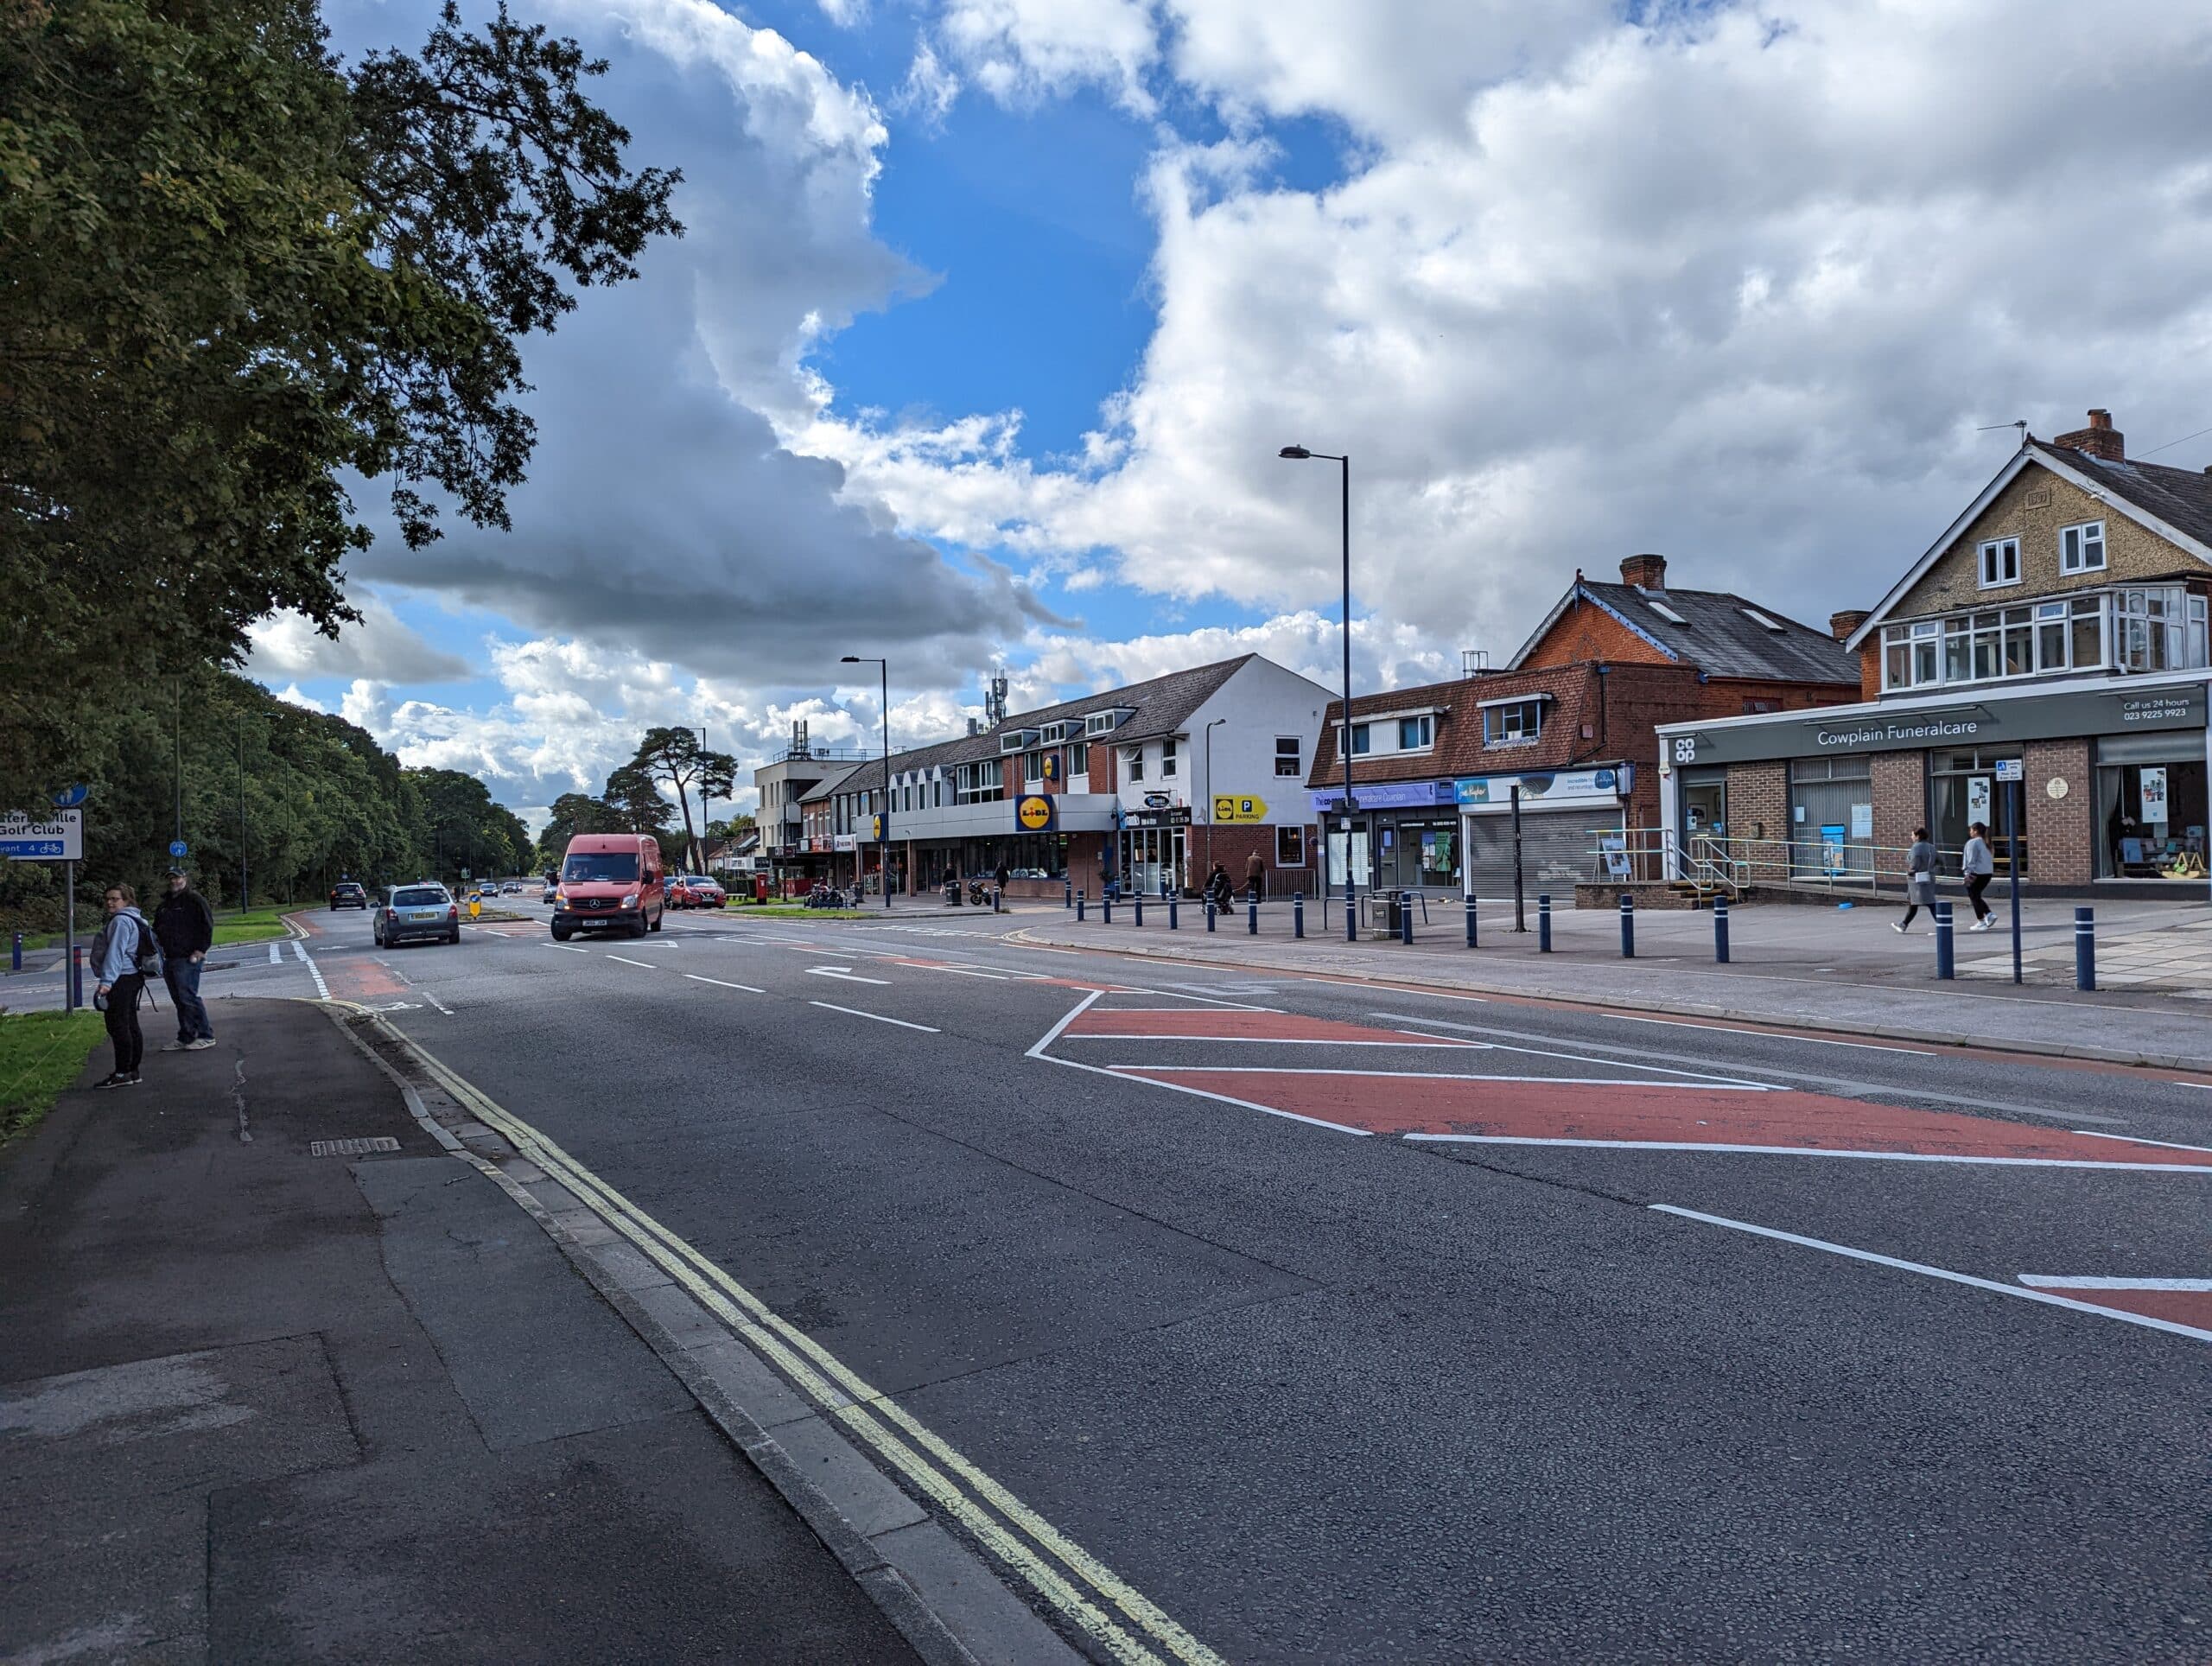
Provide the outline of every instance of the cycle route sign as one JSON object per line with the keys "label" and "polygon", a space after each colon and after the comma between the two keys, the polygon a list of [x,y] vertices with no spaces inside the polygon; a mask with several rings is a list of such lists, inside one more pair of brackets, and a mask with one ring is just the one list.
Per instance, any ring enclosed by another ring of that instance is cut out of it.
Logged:
{"label": "cycle route sign", "polygon": [[0,859],[23,861],[82,861],[82,811],[74,808],[39,813],[36,817],[22,812],[0,812]]}

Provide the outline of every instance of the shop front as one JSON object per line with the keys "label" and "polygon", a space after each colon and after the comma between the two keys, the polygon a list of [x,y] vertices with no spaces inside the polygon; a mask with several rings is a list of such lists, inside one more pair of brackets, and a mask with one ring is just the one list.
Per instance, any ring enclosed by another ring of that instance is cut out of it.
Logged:
{"label": "shop front", "polygon": [[1190,806],[1169,803],[1126,811],[1118,839],[1120,884],[1123,893],[1152,896],[1184,893],[1201,882],[1204,875],[1193,875],[1189,869],[1189,839],[1192,819]]}
{"label": "shop front", "polygon": [[1625,809],[1634,782],[1634,766],[1624,763],[1584,769],[1465,777],[1455,784],[1455,798],[1464,834],[1465,889],[1479,897],[1502,897],[1514,893],[1516,858],[1523,891],[1571,890],[1575,884],[1626,874]]}
{"label": "shop front", "polygon": [[1462,873],[1462,833],[1454,781],[1436,780],[1353,783],[1354,811],[1346,828],[1342,790],[1311,792],[1310,802],[1326,829],[1328,883],[1339,891],[1345,882],[1348,856],[1352,882],[1359,890],[1457,889]]}

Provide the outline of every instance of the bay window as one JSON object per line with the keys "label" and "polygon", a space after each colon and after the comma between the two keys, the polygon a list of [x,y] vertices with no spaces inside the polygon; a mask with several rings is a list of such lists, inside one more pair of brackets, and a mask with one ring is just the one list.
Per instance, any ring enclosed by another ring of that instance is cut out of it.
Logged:
{"label": "bay window", "polygon": [[2158,585],[2089,593],[1884,627],[1882,664],[1885,691],[1970,684],[2108,667],[2130,673],[2207,667],[2206,600],[2179,585]]}

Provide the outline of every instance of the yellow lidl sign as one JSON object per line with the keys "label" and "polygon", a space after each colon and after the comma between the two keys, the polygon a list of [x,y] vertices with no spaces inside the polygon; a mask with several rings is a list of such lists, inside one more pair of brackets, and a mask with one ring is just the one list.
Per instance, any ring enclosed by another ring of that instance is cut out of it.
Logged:
{"label": "yellow lidl sign", "polygon": [[1212,820],[1217,823],[1229,823],[1258,822],[1266,819],[1269,808],[1265,800],[1255,796],[1233,795],[1214,795],[1212,802]]}
{"label": "yellow lidl sign", "polygon": [[1050,830],[1055,826],[1056,807],[1052,796],[1044,794],[1026,794],[1018,799],[1015,811],[1017,824],[1023,831],[1039,832]]}

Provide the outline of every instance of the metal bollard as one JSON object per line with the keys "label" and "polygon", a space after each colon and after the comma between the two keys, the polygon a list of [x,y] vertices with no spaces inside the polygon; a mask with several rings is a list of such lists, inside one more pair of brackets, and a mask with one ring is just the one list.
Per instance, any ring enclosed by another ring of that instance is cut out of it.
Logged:
{"label": "metal bollard", "polygon": [[1135,927],[1141,928],[1143,925],[1143,909],[1144,899],[1141,892],[1133,896],[1133,923]]}
{"label": "metal bollard", "polygon": [[1003,892],[1001,887],[994,887],[992,896],[992,909],[995,914],[1004,912],[1003,903]]}
{"label": "metal bollard", "polygon": [[1936,976],[1939,980],[1955,979],[1954,928],[1952,906],[1948,901],[1939,900],[1932,905],[1936,953]]}
{"label": "metal bollard", "polygon": [[1248,935],[1258,935],[1259,903],[1255,896],[1248,902]]}
{"label": "metal bollard", "polygon": [[1728,963],[1730,960],[1730,947],[1727,900],[1725,895],[1716,894],[1713,900],[1714,927],[1715,957],[1717,963]]}
{"label": "metal bollard", "polygon": [[1402,944],[1410,945],[1414,940],[1413,912],[1413,894],[1409,890],[1399,893],[1400,919],[1400,939]]}
{"label": "metal bollard", "polygon": [[1179,900],[1172,893],[1167,900],[1168,926],[1171,931],[1179,929]]}
{"label": "metal bollard", "polygon": [[1065,882],[1065,893],[1064,906],[1069,907],[1074,906],[1075,900],[1075,892],[1071,881]]}
{"label": "metal bollard", "polygon": [[1102,895],[1102,923],[1109,926],[1112,922],[1112,908],[1113,900],[1110,894]]}
{"label": "metal bollard", "polygon": [[1305,934],[1304,926],[1304,900],[1302,891],[1294,893],[1293,907],[1294,937],[1298,939],[1302,939]]}
{"label": "metal bollard", "polygon": [[1210,933],[1216,932],[1217,910],[1214,903],[1210,900],[1205,904],[1205,929]]}
{"label": "metal bollard", "polygon": [[1540,893],[1538,897],[1538,946],[1540,953],[1550,953],[1553,950],[1551,920],[1551,904],[1548,893]]}
{"label": "metal bollard", "polygon": [[1076,894],[1075,902],[1077,923],[1083,923],[1085,918],[1085,912],[1087,893],[1079,891]]}
{"label": "metal bollard", "polygon": [[1635,955],[1634,938],[1634,904],[1632,893],[1620,893],[1619,903],[1621,955],[1624,958],[1633,958]]}
{"label": "metal bollard", "polygon": [[1477,900],[1471,893],[1463,897],[1466,946],[1471,948],[1478,947],[1478,914]]}
{"label": "metal bollard", "polygon": [[2091,992],[2096,989],[2094,942],[2094,908],[2083,905],[2075,909],[2075,938],[2076,968],[2076,988],[2080,991]]}

